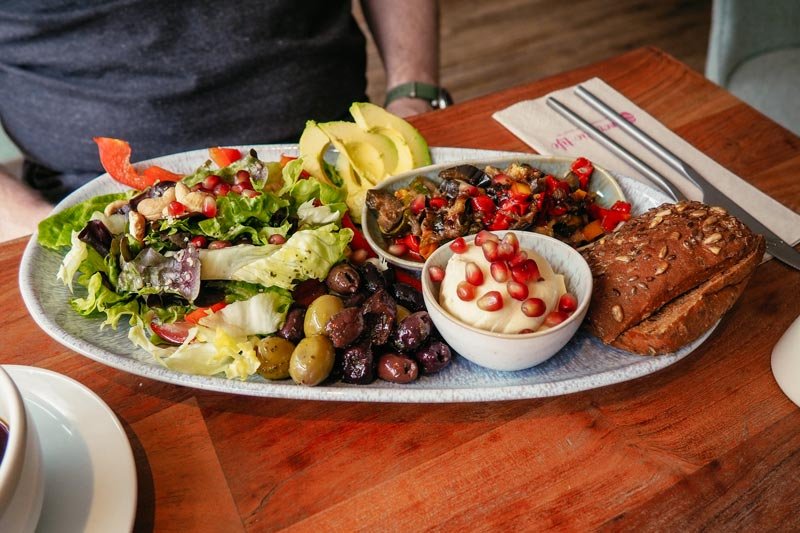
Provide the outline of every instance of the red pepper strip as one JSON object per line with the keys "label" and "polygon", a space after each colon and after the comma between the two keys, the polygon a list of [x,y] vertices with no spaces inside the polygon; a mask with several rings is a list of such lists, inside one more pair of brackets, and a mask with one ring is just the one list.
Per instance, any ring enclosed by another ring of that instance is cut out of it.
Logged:
{"label": "red pepper strip", "polygon": [[420,250],[420,237],[410,234],[408,234],[403,237],[397,240],[397,242],[406,246],[410,252],[418,255]]}
{"label": "red pepper strip", "polygon": [[103,167],[113,179],[123,184],[138,190],[143,190],[152,185],[153,181],[139,175],[130,162],[131,150],[129,143],[120,139],[101,137],[94,137],[93,140],[98,145],[100,161]]}
{"label": "red pepper strip", "polygon": [[586,158],[582,157],[575,160],[572,164],[571,171],[578,177],[581,189],[586,190],[588,189],[588,184],[590,177],[593,172],[594,168],[591,162]]}
{"label": "red pepper strip", "polygon": [[395,277],[396,281],[407,284],[413,287],[418,291],[421,292],[422,288],[420,279],[405,271],[400,269],[395,269]]}
{"label": "red pepper strip", "polygon": [[366,239],[360,229],[357,228],[350,218],[349,213],[345,213],[342,219],[342,226],[351,229],[354,235],[350,243],[350,247],[355,250],[366,250],[368,254],[368,257],[377,257],[377,255],[371,247]]}
{"label": "red pepper strip", "polygon": [[154,183],[157,182],[176,182],[181,180],[183,176],[169,171],[159,166],[151,166],[142,171],[142,176]]}
{"label": "red pepper strip", "polygon": [[213,147],[209,149],[209,154],[212,160],[216,163],[219,168],[227,167],[234,162],[239,160],[242,156],[241,152],[237,149],[231,148]]}
{"label": "red pepper strip", "polygon": [[188,322],[198,324],[201,319],[205,317],[212,312],[217,312],[227,306],[225,302],[219,302],[208,307],[200,307],[193,311],[185,315],[184,319]]}

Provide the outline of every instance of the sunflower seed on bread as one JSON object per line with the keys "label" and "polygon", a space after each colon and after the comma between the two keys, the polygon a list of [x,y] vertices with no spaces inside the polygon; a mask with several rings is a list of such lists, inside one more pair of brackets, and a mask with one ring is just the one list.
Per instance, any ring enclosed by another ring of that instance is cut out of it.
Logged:
{"label": "sunflower seed on bread", "polygon": [[[649,354],[672,352],[700,336],[735,303],[764,253],[764,239],[722,209],[708,206],[699,202],[688,201],[675,204],[664,204],[628,221],[613,236],[584,250],[583,254],[594,274],[594,288],[587,319],[589,330],[607,344],[612,344],[636,353]],[[636,278],[636,284],[627,280]]]}

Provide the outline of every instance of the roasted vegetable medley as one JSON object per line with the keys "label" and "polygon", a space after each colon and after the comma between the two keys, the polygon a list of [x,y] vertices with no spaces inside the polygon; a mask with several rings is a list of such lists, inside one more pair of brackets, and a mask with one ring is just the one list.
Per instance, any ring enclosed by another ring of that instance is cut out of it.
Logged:
{"label": "roasted vegetable medley", "polygon": [[441,171],[439,184],[424,176],[417,177],[405,188],[392,192],[380,188],[367,192],[367,205],[375,214],[380,231],[391,244],[387,250],[394,255],[423,261],[441,244],[458,237],[479,232],[484,229],[493,230],[516,229],[534,231],[551,236],[575,246],[583,245],[614,229],[618,223],[630,218],[630,204],[618,200],[609,210],[600,206],[589,186],[594,170],[592,163],[584,157],[574,160],[567,175],[557,178],[527,164],[512,163],[503,170],[490,166],[481,169],[471,165],[459,165]]}

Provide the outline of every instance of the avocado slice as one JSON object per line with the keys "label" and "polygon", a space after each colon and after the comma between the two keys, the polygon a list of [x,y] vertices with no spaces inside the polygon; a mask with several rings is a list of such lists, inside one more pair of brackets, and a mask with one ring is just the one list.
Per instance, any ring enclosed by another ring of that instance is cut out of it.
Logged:
{"label": "avocado slice", "polygon": [[363,187],[362,183],[351,167],[350,162],[345,154],[340,153],[335,163],[335,167],[342,179],[347,191],[346,203],[352,220],[356,223],[360,224],[363,207],[364,206],[366,193],[369,187]]}
{"label": "avocado slice", "polygon": [[315,121],[308,120],[299,141],[298,151],[303,161],[303,169],[312,176],[324,182],[331,183],[322,164],[325,153],[330,144],[330,140],[326,134],[320,129]]}
{"label": "avocado slice", "polygon": [[398,157],[394,143],[385,136],[380,134],[364,131],[355,124],[350,122],[338,121],[336,122],[318,123],[319,128],[325,133],[335,147],[349,159],[352,168],[362,181],[367,181],[374,186],[382,180],[396,172]]}
{"label": "avocado slice", "polygon": [[358,126],[365,130],[387,135],[386,131],[393,131],[401,136],[411,153],[414,168],[432,164],[428,145],[423,136],[411,124],[399,117],[388,112],[379,106],[366,102],[356,102],[351,105],[350,112]]}

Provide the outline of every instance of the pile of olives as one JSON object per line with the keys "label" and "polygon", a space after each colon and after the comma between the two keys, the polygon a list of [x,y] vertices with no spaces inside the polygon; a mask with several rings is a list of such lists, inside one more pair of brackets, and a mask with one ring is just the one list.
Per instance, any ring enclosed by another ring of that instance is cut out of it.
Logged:
{"label": "pile of olives", "polygon": [[396,383],[408,383],[417,379],[420,374],[433,374],[446,367],[452,360],[450,348],[441,340],[424,308],[422,296],[415,288],[405,283],[395,281],[393,269],[381,271],[370,261],[357,266],[347,263],[338,264],[331,269],[325,281],[307,280],[298,285],[293,292],[294,303],[277,335],[263,339],[257,347],[257,354],[262,363],[257,373],[268,379],[284,379],[290,377],[298,384],[313,386],[328,380],[340,380],[346,383],[369,384],[377,378]]}

